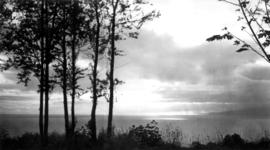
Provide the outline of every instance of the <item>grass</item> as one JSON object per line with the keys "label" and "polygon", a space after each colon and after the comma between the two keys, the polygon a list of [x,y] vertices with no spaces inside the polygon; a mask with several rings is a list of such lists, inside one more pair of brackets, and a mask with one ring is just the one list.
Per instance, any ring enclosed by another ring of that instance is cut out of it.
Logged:
{"label": "grass", "polygon": [[247,141],[243,139],[237,134],[227,135],[220,140],[216,142],[209,142],[205,144],[195,141],[188,147],[184,147],[180,144],[183,137],[182,130],[166,130],[166,137],[161,136],[159,128],[157,127],[157,123],[154,121],[144,126],[132,126],[128,132],[116,134],[110,139],[107,138],[104,130],[99,133],[97,142],[93,143],[89,135],[89,131],[87,128],[83,128],[77,131],[73,138],[66,140],[64,135],[56,133],[51,133],[49,136],[49,145],[45,148],[40,146],[40,138],[39,134],[31,133],[26,133],[20,136],[16,137],[10,137],[6,130],[0,130],[0,150],[40,150],[38,149],[47,150],[90,150],[88,149],[97,150],[198,150],[196,149],[205,150],[270,150],[270,141],[269,137],[264,137],[256,141]]}

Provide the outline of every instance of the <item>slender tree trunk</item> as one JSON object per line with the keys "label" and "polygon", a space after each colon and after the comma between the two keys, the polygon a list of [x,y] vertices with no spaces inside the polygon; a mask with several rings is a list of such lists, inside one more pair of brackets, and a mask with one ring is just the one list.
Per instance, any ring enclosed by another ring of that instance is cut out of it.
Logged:
{"label": "slender tree trunk", "polygon": [[75,10],[76,5],[74,0],[73,1],[73,12],[72,16],[73,14],[72,29],[72,49],[71,47],[72,51],[72,86],[71,101],[72,99],[71,108],[72,122],[71,126],[72,124],[71,130],[72,134],[74,133],[76,124],[75,117],[75,103],[76,87],[76,71],[75,73],[76,69],[76,51],[75,53],[76,48],[75,44],[76,40],[76,32],[75,27],[76,23],[75,25],[76,16],[75,12],[76,8]]}
{"label": "slender tree trunk", "polygon": [[100,37],[100,24],[98,10],[98,3],[99,2],[95,1],[95,13],[96,17],[97,25],[95,36],[95,41],[94,58],[94,63],[92,77],[93,77],[92,81],[93,91],[93,96],[92,94],[93,101],[92,108],[90,125],[91,129],[92,135],[93,140],[95,141],[97,140],[96,125],[96,110],[98,97],[97,94],[97,69],[98,63],[99,49],[100,41],[99,43]]}
{"label": "slender tree trunk", "polygon": [[75,63],[76,59],[74,55],[75,55],[75,49],[72,48],[72,90],[71,101],[72,99],[71,108],[72,122],[71,127],[72,125],[71,130],[72,134],[74,133],[76,124],[75,115],[75,102],[76,86],[75,71]]}
{"label": "slender tree trunk", "polygon": [[43,130],[44,132],[43,125],[43,103],[44,87],[44,0],[42,0],[41,3],[41,27],[40,25],[41,29],[40,28],[41,36],[41,68],[40,72],[41,70],[40,77],[40,99],[39,116],[39,128],[41,140],[41,143],[43,143]]}
{"label": "slender tree trunk", "polygon": [[45,3],[45,20],[46,18],[45,25],[45,29],[47,30],[46,35],[46,45],[45,62],[45,81],[44,79],[45,85],[45,107],[44,124],[44,143],[46,147],[48,144],[48,132],[49,114],[49,87],[50,89],[49,80],[49,71],[50,53],[50,47],[48,31],[48,0],[46,0]]}
{"label": "slender tree trunk", "polygon": [[[67,93],[67,62],[66,41],[65,29],[63,29],[63,36],[62,43],[63,59],[63,77],[62,81],[63,83],[62,87],[63,93],[63,97],[64,113],[65,125],[66,139],[69,135],[69,119],[68,110]],[[65,9],[64,11],[64,21],[65,19]]]}
{"label": "slender tree trunk", "polygon": [[[39,129],[41,141],[42,144],[43,142],[43,135],[44,137],[43,133],[44,129],[43,128],[43,94],[44,96],[43,87],[43,83],[42,83],[44,79],[41,79],[40,84],[40,100],[39,115]],[[41,69],[42,71],[44,70],[42,69]],[[43,78],[42,76],[41,78]]]}
{"label": "slender tree trunk", "polygon": [[109,89],[110,93],[109,98],[109,110],[108,119],[107,136],[110,137],[111,137],[113,132],[112,129],[113,113],[114,95],[114,72],[115,54],[116,49],[115,46],[115,25],[116,11],[118,4],[119,0],[116,0],[115,5],[113,0],[113,14],[112,19],[111,36],[111,48],[110,65],[109,83],[110,83]]}

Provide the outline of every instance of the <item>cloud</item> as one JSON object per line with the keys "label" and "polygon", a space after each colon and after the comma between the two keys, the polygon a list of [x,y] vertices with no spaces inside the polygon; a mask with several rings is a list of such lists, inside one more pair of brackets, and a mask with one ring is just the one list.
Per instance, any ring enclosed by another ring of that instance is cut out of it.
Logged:
{"label": "cloud", "polygon": [[[255,108],[267,109],[260,106],[269,105],[270,97],[270,81],[270,70],[267,65],[263,65],[258,62],[259,58],[249,52],[239,54],[234,52],[236,48],[229,43],[209,43],[191,48],[179,48],[171,37],[167,35],[158,35],[150,31],[143,31],[139,39],[123,41],[118,43],[120,49],[125,50],[126,56],[116,58],[116,76],[125,81],[126,83],[118,88],[117,92],[123,95],[121,101],[121,96],[116,94],[116,97],[120,97],[119,103],[116,103],[116,108],[115,112],[118,114],[137,114],[141,112],[157,114],[161,112],[187,114],[195,113],[200,114],[216,112],[232,111],[247,108],[251,111]],[[16,84],[16,71],[10,71],[1,74],[4,82],[0,85],[1,94],[0,99],[8,99],[1,102],[7,112],[11,111],[13,105],[21,99],[24,100],[33,98],[34,96],[38,99],[37,88],[37,82],[33,79],[31,83],[28,87]],[[62,94],[59,89],[51,97],[51,113],[62,113]],[[77,108],[79,113],[89,113],[91,106],[90,95],[87,95],[86,100],[78,103]],[[14,107],[16,113],[20,110],[30,112],[30,109],[38,109],[38,100],[32,101],[28,104],[20,101],[21,107],[27,106],[24,110],[18,106]],[[99,106],[99,113],[104,114],[107,110],[107,103],[101,102]],[[89,87],[90,83],[88,77],[79,82],[85,87]],[[80,60],[81,65],[85,65],[88,61]],[[21,94],[29,92],[28,96]]]}
{"label": "cloud", "polygon": [[155,35],[155,32],[144,31],[139,39],[126,41],[120,47],[128,52],[126,58],[121,61],[129,60],[127,72],[130,71],[142,78],[155,78],[160,80],[173,82],[178,81],[192,83],[194,84],[206,81],[210,84],[223,84],[234,80],[235,74],[235,70],[248,62],[253,62],[258,58],[248,53],[241,55],[235,53],[234,51],[236,48],[228,44],[206,44],[192,48],[179,48],[173,41],[171,37],[165,35],[161,36]]}
{"label": "cloud", "polygon": [[226,111],[222,112],[214,113],[210,113],[210,115],[217,116],[226,116],[242,118],[256,118],[256,119],[260,118],[264,118],[266,119],[270,117],[270,111],[269,109],[270,105],[268,104],[269,105],[264,105],[249,107],[241,108],[237,110]]}
{"label": "cloud", "polygon": [[259,81],[263,81],[265,82],[270,81],[270,66],[264,66],[260,65],[262,66],[255,64],[247,64],[246,66],[242,68],[241,73],[243,76],[251,80]]}
{"label": "cloud", "polygon": [[[131,78],[154,80],[158,80],[160,82],[167,83],[166,86],[162,85],[155,92],[162,96],[161,101],[169,103],[176,103],[175,107],[169,109],[181,111],[184,107],[190,110],[202,110],[199,112],[226,111],[248,107],[258,107],[268,104],[270,100],[270,85],[268,81],[270,78],[270,67],[257,63],[260,58],[250,52],[247,52],[239,54],[235,52],[237,48],[226,42],[220,43],[206,43],[203,45],[191,48],[180,48],[175,44],[170,36],[161,36],[157,35],[153,32],[147,31],[143,31],[140,39],[134,40],[129,40],[120,44],[122,49],[126,50],[127,54],[126,58],[121,58],[119,62],[129,62],[126,66],[120,70],[119,76],[127,80]],[[191,106],[179,107],[183,106],[183,102],[188,102]],[[262,109],[267,108],[262,106]],[[200,103],[200,105],[193,104]]]}
{"label": "cloud", "polygon": [[0,101],[31,101],[36,99],[38,97],[34,96],[21,96],[7,95],[1,95],[0,97]]}

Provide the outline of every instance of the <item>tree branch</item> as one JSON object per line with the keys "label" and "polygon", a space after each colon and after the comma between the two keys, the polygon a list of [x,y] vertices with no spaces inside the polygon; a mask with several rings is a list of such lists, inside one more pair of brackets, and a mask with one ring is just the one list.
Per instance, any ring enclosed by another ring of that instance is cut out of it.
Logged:
{"label": "tree branch", "polygon": [[231,33],[230,33],[233,37],[245,44],[248,45],[249,45],[250,49],[258,55],[264,59],[269,63],[270,63],[270,62],[265,56],[260,53],[254,48],[246,42],[238,37]]}
{"label": "tree branch", "polygon": [[268,63],[270,59],[263,46],[259,40],[252,26],[251,27],[251,23],[250,23],[245,11],[242,5],[240,4],[242,3],[241,0],[238,0],[242,13],[247,23],[249,28],[251,31],[256,41],[256,42],[259,46],[262,51],[267,59],[268,59]]}
{"label": "tree branch", "polygon": [[227,3],[231,4],[235,6],[240,6],[236,3],[234,3],[230,1],[226,0],[220,0],[218,1],[223,1]]}

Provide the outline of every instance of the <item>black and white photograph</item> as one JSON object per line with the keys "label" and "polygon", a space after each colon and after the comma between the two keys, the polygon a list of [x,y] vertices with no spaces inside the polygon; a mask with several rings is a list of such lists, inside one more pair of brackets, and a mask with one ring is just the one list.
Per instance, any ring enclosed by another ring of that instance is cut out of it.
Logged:
{"label": "black and white photograph", "polygon": [[0,150],[270,150],[270,0],[264,0],[0,0]]}

